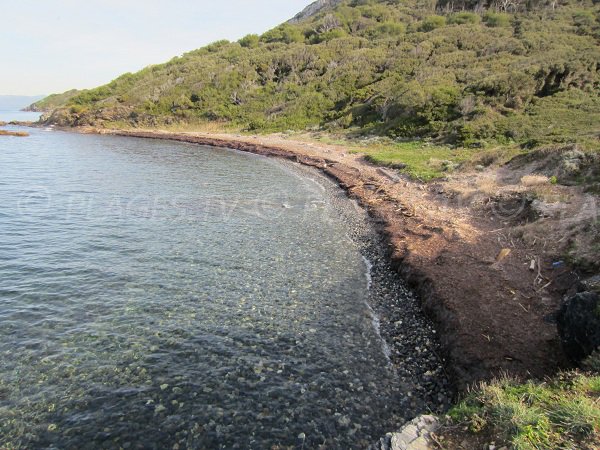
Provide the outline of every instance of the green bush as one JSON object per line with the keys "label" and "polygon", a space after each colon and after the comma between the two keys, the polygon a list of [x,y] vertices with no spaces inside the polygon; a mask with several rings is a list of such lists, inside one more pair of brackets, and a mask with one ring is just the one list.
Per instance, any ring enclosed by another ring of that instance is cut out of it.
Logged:
{"label": "green bush", "polygon": [[418,30],[424,32],[429,32],[441,27],[445,26],[446,22],[446,17],[437,15],[433,15],[424,19],[419,25]]}
{"label": "green bush", "polygon": [[311,43],[318,43],[332,41],[330,40],[341,38],[347,36],[347,34],[342,28],[338,28],[333,30],[326,32],[313,35],[312,40],[311,38]]}
{"label": "green bush", "polygon": [[386,22],[377,26],[372,30],[371,35],[377,38],[391,36],[398,36],[404,34],[406,28],[403,23],[391,22]]}
{"label": "green bush", "polygon": [[[225,47],[229,45],[231,43],[227,40],[220,40],[214,42],[210,44],[205,47],[205,50],[210,53],[215,53],[220,51]],[[176,64],[179,58],[175,57],[173,61]]]}
{"label": "green bush", "polygon": [[457,141],[463,145],[468,146],[472,145],[483,140],[496,140],[498,136],[498,132],[495,120],[487,115],[484,115],[469,121],[464,121],[455,125],[455,132],[457,136]]}
{"label": "green bush", "polygon": [[573,23],[577,28],[579,34],[593,34],[594,28],[598,28],[598,23],[596,20],[596,18],[592,12],[583,10],[585,11],[577,11],[573,16]]}
{"label": "green bush", "polygon": [[503,13],[488,12],[483,16],[483,20],[486,25],[490,27],[506,27],[510,26],[511,16],[507,14]]}
{"label": "green bush", "polygon": [[305,38],[301,30],[297,27],[288,24],[284,24],[263,34],[260,39],[262,41],[268,43],[279,42],[283,42],[288,44],[296,42],[303,42]]}
{"label": "green bush", "polygon": [[86,111],[86,109],[84,106],[77,104],[70,106],[70,112],[74,114],[80,114]]}
{"label": "green bush", "polygon": [[452,14],[448,18],[448,24],[476,24],[480,22],[480,16],[477,14],[469,12],[461,12]]}
{"label": "green bush", "polygon": [[260,38],[258,35],[254,34],[249,34],[238,41],[238,42],[242,47],[249,48],[255,48],[259,46]]}

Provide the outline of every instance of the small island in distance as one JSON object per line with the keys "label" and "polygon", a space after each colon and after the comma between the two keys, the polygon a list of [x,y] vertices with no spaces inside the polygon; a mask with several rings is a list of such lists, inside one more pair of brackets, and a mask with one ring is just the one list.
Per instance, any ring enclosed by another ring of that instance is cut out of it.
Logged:
{"label": "small island in distance", "polygon": [[[0,95],[0,113],[5,112],[20,111],[28,108],[31,103],[46,98],[42,95],[30,96],[8,95]],[[0,136],[7,136],[24,137],[29,136],[29,132],[21,131],[4,130],[0,129]],[[0,120],[0,128],[10,124],[5,121]]]}

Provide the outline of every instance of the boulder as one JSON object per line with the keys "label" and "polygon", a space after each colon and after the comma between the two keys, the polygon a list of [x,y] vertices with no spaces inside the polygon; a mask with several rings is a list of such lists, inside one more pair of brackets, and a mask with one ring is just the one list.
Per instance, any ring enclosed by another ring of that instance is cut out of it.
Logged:
{"label": "boulder", "polygon": [[407,423],[399,432],[390,434],[390,440],[388,449],[393,450],[430,450],[437,447],[431,434],[437,431],[440,426],[439,418],[431,415],[422,415]]}
{"label": "boulder", "polygon": [[557,318],[558,331],[560,336],[563,348],[567,356],[575,362],[579,362],[588,356],[593,352],[600,347],[600,296],[594,292],[580,292],[569,298],[564,302],[559,311]]}

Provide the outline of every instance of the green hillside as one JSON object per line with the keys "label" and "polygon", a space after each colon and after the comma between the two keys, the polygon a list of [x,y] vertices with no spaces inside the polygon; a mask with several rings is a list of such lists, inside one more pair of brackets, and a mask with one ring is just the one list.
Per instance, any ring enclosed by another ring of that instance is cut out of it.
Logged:
{"label": "green hillside", "polygon": [[325,2],[325,8],[279,26],[261,35],[249,35],[237,42],[220,41],[167,62],[124,75],[102,87],[65,97],[60,108],[47,120],[62,125],[123,126],[156,127],[177,123],[218,122],[226,128],[256,132],[314,129],[360,135],[383,135],[399,139],[431,138],[439,142],[467,146],[515,142],[531,148],[549,142],[577,142],[594,149],[600,144],[600,4],[590,1],[532,1],[507,0],[490,3],[407,0],[343,0]]}
{"label": "green hillside", "polygon": [[73,89],[60,94],[53,94],[46,97],[29,106],[26,110],[43,112],[46,111],[51,111],[62,106],[66,105],[71,99],[71,98],[80,93],[80,91]]}

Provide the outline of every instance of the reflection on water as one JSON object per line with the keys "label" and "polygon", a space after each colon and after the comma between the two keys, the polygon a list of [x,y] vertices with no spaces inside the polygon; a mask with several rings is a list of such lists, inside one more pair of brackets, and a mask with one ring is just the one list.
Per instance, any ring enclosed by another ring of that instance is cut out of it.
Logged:
{"label": "reflection on water", "polygon": [[225,150],[168,142],[31,130],[30,138],[0,140],[0,408],[0,447],[43,448],[310,448],[363,448],[394,426],[399,412],[392,409],[399,394],[366,305],[365,264],[320,186],[276,161]]}

